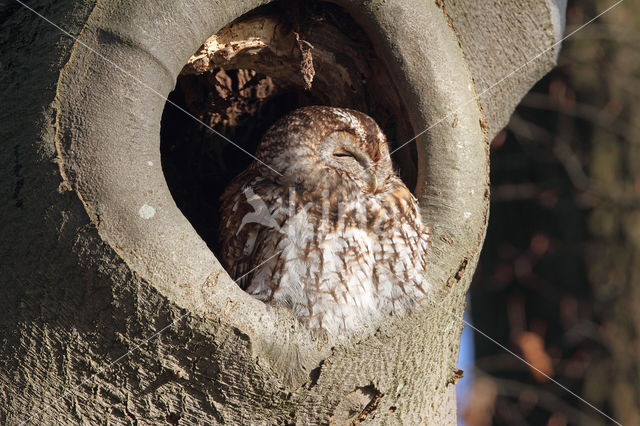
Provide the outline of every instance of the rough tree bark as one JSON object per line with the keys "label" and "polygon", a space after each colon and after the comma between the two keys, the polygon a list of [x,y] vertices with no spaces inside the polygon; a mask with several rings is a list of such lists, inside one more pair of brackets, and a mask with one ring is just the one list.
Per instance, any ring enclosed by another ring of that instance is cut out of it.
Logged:
{"label": "rough tree bark", "polygon": [[[519,2],[522,11],[488,4],[483,12],[470,1],[450,2],[413,0],[359,2],[348,0],[337,1],[367,32],[396,84],[415,132],[434,126],[418,139],[416,197],[434,234],[430,278],[437,288],[432,299],[408,317],[392,318],[375,332],[348,340],[317,342],[284,310],[272,309],[246,295],[231,280],[173,202],[160,167],[159,130],[164,101],[186,61],[206,39],[232,20],[265,2],[256,0],[167,2],[163,1],[29,1],[29,5],[81,41],[75,42],[16,2],[0,9],[2,51],[1,172],[1,222],[0,421],[4,424],[99,423],[348,423],[353,421],[455,424],[456,363],[464,298],[482,244],[488,213],[488,137],[503,125],[513,106],[543,72],[554,64],[553,48],[507,89],[499,88],[493,102],[482,102],[487,118],[475,98],[496,70],[481,64],[506,52],[516,66],[551,44],[556,34],[549,2]],[[479,43],[473,21],[479,17],[487,22],[483,30],[508,31],[512,38],[496,46]]]}

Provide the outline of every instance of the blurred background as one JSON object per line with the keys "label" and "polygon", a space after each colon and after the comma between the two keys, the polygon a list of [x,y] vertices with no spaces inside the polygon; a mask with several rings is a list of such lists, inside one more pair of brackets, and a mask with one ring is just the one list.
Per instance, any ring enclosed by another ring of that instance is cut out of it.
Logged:
{"label": "blurred background", "polygon": [[[640,425],[640,1],[627,0],[564,42],[557,67],[526,96],[507,127],[492,141],[492,184],[491,215],[485,246],[470,290],[469,317],[473,325],[624,425]],[[460,423],[468,425],[612,425],[611,421],[490,341],[465,327],[461,364],[469,363],[459,386]],[[580,0],[567,2],[567,35],[615,3],[611,1]]]}

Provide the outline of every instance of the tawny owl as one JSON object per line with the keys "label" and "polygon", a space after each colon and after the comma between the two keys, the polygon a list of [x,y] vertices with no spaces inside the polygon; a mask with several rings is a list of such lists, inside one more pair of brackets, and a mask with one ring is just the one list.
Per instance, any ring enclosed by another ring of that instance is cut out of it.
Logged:
{"label": "tawny owl", "polygon": [[280,120],[266,132],[256,152],[257,161],[233,180],[221,198],[221,244],[224,263],[229,273],[248,293],[267,303],[287,306],[308,327],[342,335],[380,322],[385,316],[409,309],[431,289],[425,277],[427,251],[429,246],[429,230],[422,224],[416,200],[394,171],[385,137],[373,119],[355,110],[327,107],[307,107],[296,110]]}

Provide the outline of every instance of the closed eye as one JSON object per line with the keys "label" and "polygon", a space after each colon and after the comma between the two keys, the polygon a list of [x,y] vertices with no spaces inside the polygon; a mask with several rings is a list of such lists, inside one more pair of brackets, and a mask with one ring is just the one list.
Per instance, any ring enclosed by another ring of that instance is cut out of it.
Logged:
{"label": "closed eye", "polygon": [[343,150],[338,150],[340,151],[336,151],[332,154],[336,157],[350,157],[355,158],[355,156],[351,153],[347,151]]}

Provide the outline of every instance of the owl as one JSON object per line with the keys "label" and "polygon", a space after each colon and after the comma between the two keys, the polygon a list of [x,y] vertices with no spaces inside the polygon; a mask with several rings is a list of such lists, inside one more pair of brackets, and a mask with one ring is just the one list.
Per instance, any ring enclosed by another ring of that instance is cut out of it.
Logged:
{"label": "owl", "polygon": [[258,147],[254,162],[231,182],[221,197],[220,239],[223,263],[230,274],[246,292],[266,303],[289,307],[297,318],[311,329],[342,336],[380,323],[386,316],[408,311],[421,299],[428,295],[430,286],[426,279],[426,258],[430,243],[429,229],[423,225],[415,198],[394,171],[386,138],[373,119],[362,113],[351,109],[315,106],[298,109],[282,118],[266,132]]}

